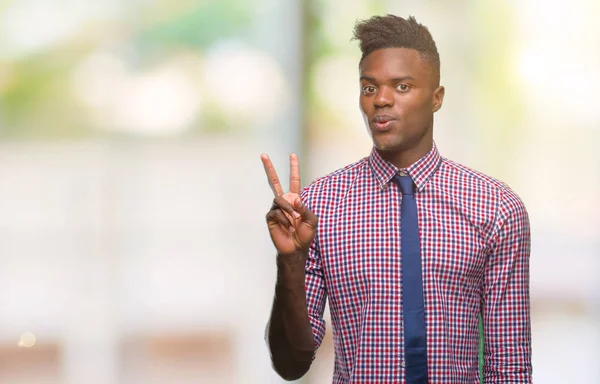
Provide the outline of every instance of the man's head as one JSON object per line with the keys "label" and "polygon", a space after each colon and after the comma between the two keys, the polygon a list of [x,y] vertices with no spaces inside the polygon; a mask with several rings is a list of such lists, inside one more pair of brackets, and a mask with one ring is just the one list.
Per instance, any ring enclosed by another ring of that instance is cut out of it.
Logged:
{"label": "man's head", "polygon": [[413,16],[406,19],[393,15],[375,16],[367,20],[359,22],[355,25],[354,38],[360,42],[360,47],[362,52],[361,65],[367,55],[377,50],[387,48],[402,48],[413,49],[417,51],[421,59],[431,65],[434,71],[434,79],[436,87],[439,85],[440,75],[440,60],[436,45],[427,27],[419,24]]}
{"label": "man's head", "polygon": [[429,150],[432,144],[433,114],[441,107],[445,89],[439,86],[440,76],[440,61],[435,43],[427,28],[420,24],[412,17],[405,19],[391,15],[374,17],[356,24],[353,37],[360,42],[362,56],[359,67],[361,88],[360,103],[361,109],[375,146],[383,156],[396,163],[403,163],[415,161]]}

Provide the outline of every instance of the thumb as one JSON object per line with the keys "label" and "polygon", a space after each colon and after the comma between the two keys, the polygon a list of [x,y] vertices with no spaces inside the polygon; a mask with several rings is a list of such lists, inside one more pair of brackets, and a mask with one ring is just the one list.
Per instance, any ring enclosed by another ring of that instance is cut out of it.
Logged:
{"label": "thumb", "polygon": [[294,201],[294,208],[301,216],[302,221],[311,227],[316,228],[318,221],[317,216],[308,209],[304,203],[303,205],[301,198],[297,197]]}

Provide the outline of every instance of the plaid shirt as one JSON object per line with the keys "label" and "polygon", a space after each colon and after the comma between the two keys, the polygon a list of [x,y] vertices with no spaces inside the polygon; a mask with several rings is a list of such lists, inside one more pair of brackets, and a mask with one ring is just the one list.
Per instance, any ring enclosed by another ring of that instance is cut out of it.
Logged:
{"label": "plaid shirt", "polygon": [[[531,383],[531,351],[529,285],[530,232],[527,212],[519,197],[501,182],[441,157],[434,143],[431,152],[405,170],[415,182],[422,255],[423,285],[428,346],[428,364],[430,383],[441,384],[480,383],[478,367],[479,315],[483,314],[485,335],[484,383]],[[324,309],[327,298],[332,318],[335,355],[333,383],[404,383],[402,299],[400,253],[400,193],[392,178],[400,170],[383,160],[374,149],[370,156],[317,180],[301,191],[303,202],[320,218],[316,236],[310,248],[306,269],[306,298],[316,349],[325,335]]]}

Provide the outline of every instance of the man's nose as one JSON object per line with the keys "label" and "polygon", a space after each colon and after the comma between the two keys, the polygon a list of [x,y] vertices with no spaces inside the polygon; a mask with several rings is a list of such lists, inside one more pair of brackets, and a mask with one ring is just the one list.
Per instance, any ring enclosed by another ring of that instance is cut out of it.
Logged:
{"label": "man's nose", "polygon": [[380,88],[379,88],[375,96],[374,101],[375,106],[380,107],[384,107],[393,105],[394,99],[393,90],[388,87],[382,87]]}

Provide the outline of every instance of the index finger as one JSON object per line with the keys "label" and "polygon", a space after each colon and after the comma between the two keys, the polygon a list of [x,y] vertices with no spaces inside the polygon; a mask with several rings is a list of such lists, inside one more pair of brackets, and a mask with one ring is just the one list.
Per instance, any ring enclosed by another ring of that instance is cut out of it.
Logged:
{"label": "index finger", "polygon": [[270,159],[267,154],[261,154],[261,160],[263,164],[268,180],[270,186],[275,196],[280,196],[284,194],[276,172],[274,168]]}
{"label": "index finger", "polygon": [[298,158],[296,154],[292,153],[290,156],[290,181],[289,188],[291,193],[300,194],[300,174],[299,163]]}

